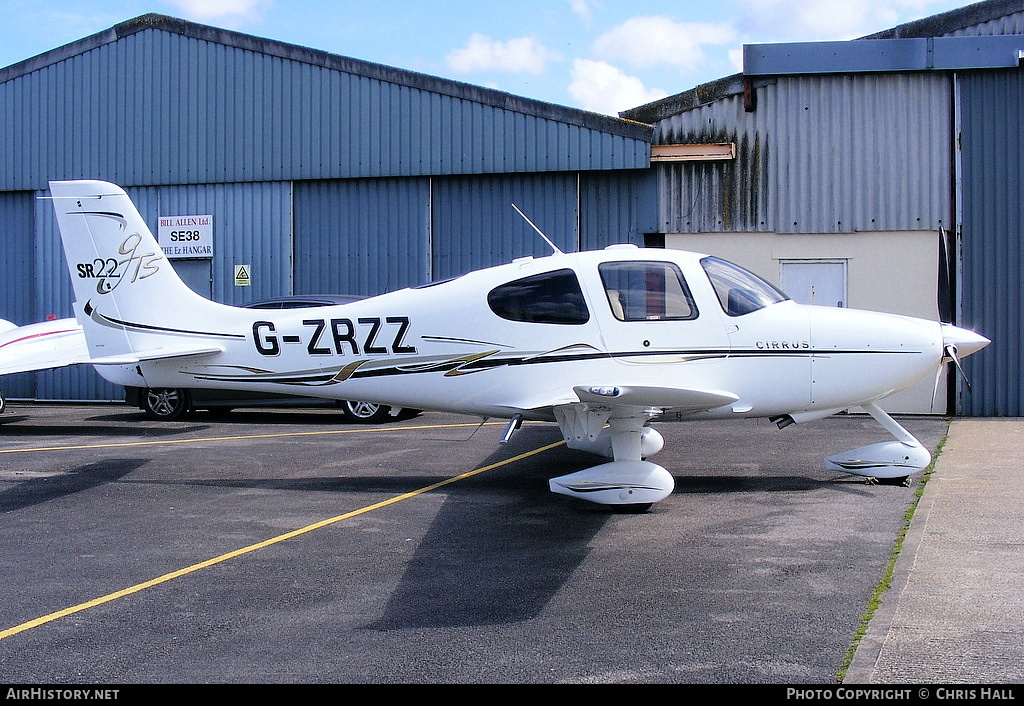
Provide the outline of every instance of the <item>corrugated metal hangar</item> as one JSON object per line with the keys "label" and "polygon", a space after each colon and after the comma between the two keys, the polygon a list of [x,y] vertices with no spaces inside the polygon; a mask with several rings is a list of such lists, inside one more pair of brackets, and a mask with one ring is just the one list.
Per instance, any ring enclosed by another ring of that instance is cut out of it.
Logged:
{"label": "corrugated metal hangar", "polygon": [[[156,232],[162,219],[211,217],[213,250],[176,259],[175,267],[196,291],[226,303],[293,293],[375,294],[546,251],[544,244],[510,206],[517,203],[563,250],[588,249],[625,241],[709,251],[746,265],[780,284],[799,300],[938,317],[938,263],[946,242],[955,282],[951,316],[995,340],[984,353],[965,360],[974,392],[957,382],[933,405],[931,382],[905,394],[894,411],[1023,416],[1022,341],[1021,87],[1020,51],[1024,50],[1024,1],[990,0],[851,42],[747,46],[744,73],[609,117],[157,15],[146,15],[0,71],[0,209],[6,258],[2,261],[4,317],[19,324],[71,315],[71,291],[46,190],[52,179],[100,178],[124,185]],[[82,367],[6,377],[3,384],[8,397],[66,400],[120,399],[122,392]]]}
{"label": "corrugated metal hangar", "polygon": [[[948,392],[932,404],[933,384],[926,381],[901,396],[894,408],[912,412],[956,411],[970,415],[1024,416],[1023,242],[1024,73],[1018,66],[1024,51],[1024,1],[988,0],[853,41],[745,46],[744,73],[621,113],[623,117],[656,125],[652,158],[657,177],[658,228],[669,247],[712,252],[746,266],[775,281],[795,299],[934,318],[940,315],[994,339],[984,353],[964,360],[971,390],[953,375]],[[952,297],[938,291],[940,240],[950,260]],[[704,143],[719,145],[717,152],[685,159],[686,147]]]}

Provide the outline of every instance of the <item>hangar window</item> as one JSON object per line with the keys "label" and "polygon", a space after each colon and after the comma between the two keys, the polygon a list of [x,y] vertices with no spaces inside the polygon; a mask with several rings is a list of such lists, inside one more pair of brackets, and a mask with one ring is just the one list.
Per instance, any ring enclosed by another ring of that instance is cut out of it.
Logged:
{"label": "hangar window", "polygon": [[713,257],[706,257],[700,261],[711,281],[722,307],[729,316],[741,316],[761,309],[772,304],[784,301],[789,298],[776,288],[756,275],[730,262]]}
{"label": "hangar window", "polygon": [[599,270],[611,310],[616,318],[623,321],[684,320],[696,318],[697,310],[682,274],[674,264],[665,262],[628,261],[600,264]]}
{"label": "hangar window", "polygon": [[488,304],[493,312],[504,319],[521,322],[581,325],[589,321],[589,313],[577,278],[573,270],[565,269],[545,273],[524,278],[498,286],[489,293],[487,298]]}

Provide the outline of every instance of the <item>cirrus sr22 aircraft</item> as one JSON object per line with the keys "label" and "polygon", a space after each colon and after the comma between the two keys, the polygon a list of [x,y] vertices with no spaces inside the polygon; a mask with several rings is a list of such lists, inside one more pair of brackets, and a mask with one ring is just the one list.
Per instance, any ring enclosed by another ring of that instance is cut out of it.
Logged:
{"label": "cirrus sr22 aircraft", "polygon": [[671,494],[675,482],[668,471],[647,459],[660,451],[664,440],[649,422],[767,417],[781,426],[823,418],[851,408],[862,407],[895,438],[826,459],[826,468],[877,478],[904,478],[930,464],[930,453],[882,409],[880,401],[990,343],[977,333],[946,324],[880,313],[797,304],[753,274],[718,258],[681,251],[617,246],[598,251],[525,258],[424,287],[405,289],[342,305],[306,310],[256,311],[219,304],[196,295],[180,281],[127,194],[117,185],[96,181],[60,181],[49,184],[76,298],[75,311],[87,337],[92,363],[108,381],[125,386],[240,389],[365,401],[510,420],[504,442],[523,420],[556,421],[569,447],[606,456],[611,461],[549,481],[551,491],[602,504],[647,507]]}

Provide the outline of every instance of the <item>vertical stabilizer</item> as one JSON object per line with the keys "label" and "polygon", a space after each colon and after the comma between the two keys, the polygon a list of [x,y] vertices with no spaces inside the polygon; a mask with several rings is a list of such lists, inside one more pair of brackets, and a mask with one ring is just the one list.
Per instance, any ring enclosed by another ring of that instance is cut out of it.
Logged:
{"label": "vertical stabilizer", "polygon": [[[92,357],[126,356],[144,350],[155,350],[195,343],[196,338],[209,337],[208,331],[218,331],[219,310],[229,309],[197,295],[183,283],[174,271],[145,222],[124,190],[114,184],[98,181],[62,181],[50,183],[51,195],[75,294],[75,313],[84,329]],[[207,331],[196,331],[196,320],[210,322]]]}

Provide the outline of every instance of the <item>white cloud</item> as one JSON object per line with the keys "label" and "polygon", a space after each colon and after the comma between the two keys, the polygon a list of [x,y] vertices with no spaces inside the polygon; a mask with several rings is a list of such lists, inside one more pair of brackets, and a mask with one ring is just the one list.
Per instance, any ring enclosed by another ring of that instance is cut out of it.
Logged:
{"label": "white cloud", "polygon": [[595,112],[617,115],[619,111],[645,104],[667,96],[667,92],[660,89],[647,89],[638,78],[627,75],[617,68],[605,62],[586,59],[576,59],[573,64],[571,82],[568,88],[569,95],[580,108]]}
{"label": "white cloud", "polygon": [[572,12],[582,21],[584,25],[588,27],[592,25],[594,17],[593,16],[596,3],[592,0],[568,0]]}
{"label": "white cloud", "polygon": [[558,54],[544,47],[533,37],[516,38],[503,42],[475,32],[468,40],[464,47],[454,50],[447,55],[445,62],[450,69],[462,73],[469,73],[493,70],[511,73],[521,73],[540,74],[544,72],[548,62],[558,60]]}
{"label": "white cloud", "polygon": [[899,24],[908,14],[922,17],[931,13],[929,0],[830,0],[826,3],[819,0],[739,0],[741,20],[737,23],[743,32],[759,41],[793,41],[844,40],[866,35]]}
{"label": "white cloud", "polygon": [[273,0],[164,0],[169,4],[179,10],[186,19],[205,22],[214,21],[226,25],[236,25],[259,21],[264,13],[273,4]]}
{"label": "white cloud", "polygon": [[702,48],[706,45],[722,45],[732,43],[737,36],[729,24],[679,22],[664,16],[633,17],[595,39],[594,49],[598,56],[612,60],[623,60],[636,67],[670,66],[683,71],[692,70],[708,60]]}
{"label": "white cloud", "polygon": [[738,47],[734,49],[730,49],[727,53],[729,64],[736,73],[740,73],[744,70],[743,47]]}

